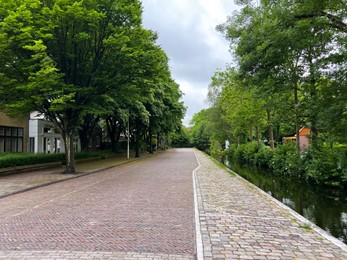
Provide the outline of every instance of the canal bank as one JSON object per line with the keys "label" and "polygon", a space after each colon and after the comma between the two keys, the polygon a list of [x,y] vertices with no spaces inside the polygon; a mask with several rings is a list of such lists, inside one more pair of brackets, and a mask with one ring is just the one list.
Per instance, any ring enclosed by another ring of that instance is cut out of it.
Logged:
{"label": "canal bank", "polygon": [[201,167],[196,170],[194,177],[197,189],[197,199],[200,223],[200,233],[202,240],[202,254],[204,259],[323,259],[347,259],[347,246],[310,222],[297,214],[289,208],[277,201],[268,194],[262,191],[252,184],[235,174],[231,174],[228,170],[218,165],[210,158],[200,152],[195,152]]}
{"label": "canal bank", "polygon": [[340,240],[346,244],[347,242],[347,192],[345,189],[314,185],[301,180],[288,177],[277,176],[268,171],[243,165],[233,162],[226,161],[226,166],[230,169],[236,172],[242,177],[252,183],[265,192],[292,209],[302,216],[308,219],[327,232]]}

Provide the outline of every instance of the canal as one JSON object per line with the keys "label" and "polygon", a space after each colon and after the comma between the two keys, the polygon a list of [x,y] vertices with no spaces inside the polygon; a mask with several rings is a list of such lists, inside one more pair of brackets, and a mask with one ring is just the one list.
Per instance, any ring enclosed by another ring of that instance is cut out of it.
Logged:
{"label": "canal", "polygon": [[227,162],[226,165],[241,176],[257,186],[284,204],[288,206],[326,231],[346,244],[347,244],[347,191],[340,189],[333,189],[325,187],[318,187],[299,180],[280,177],[272,175],[270,172],[233,163]]}

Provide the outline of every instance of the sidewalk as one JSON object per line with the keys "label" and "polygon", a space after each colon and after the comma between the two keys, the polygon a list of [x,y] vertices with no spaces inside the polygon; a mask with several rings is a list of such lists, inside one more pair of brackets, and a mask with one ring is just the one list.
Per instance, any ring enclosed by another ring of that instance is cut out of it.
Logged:
{"label": "sidewalk", "polygon": [[347,246],[276,200],[252,184],[227,170],[220,167],[209,158],[199,152],[195,152],[201,167],[194,172],[195,184],[197,188],[197,196],[199,219],[197,237],[201,239],[200,246],[198,238],[198,259],[329,259],[347,259]]}
{"label": "sidewalk", "polygon": [[[32,170],[25,172],[2,176],[0,176],[0,198],[1,198],[17,193],[33,189],[39,187],[62,181],[69,179],[75,178],[98,171],[126,163],[134,161],[140,159],[133,156],[128,160],[126,158],[126,154],[117,154],[117,155],[110,157],[106,159],[94,159],[78,161],[76,163],[76,168],[77,172],[74,174],[63,174],[64,168],[63,166],[45,169],[37,170]],[[143,158],[149,155],[142,155]]]}

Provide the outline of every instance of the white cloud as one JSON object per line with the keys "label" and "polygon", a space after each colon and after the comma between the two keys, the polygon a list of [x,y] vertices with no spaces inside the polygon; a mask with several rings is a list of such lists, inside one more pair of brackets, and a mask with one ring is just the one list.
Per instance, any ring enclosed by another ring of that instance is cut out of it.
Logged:
{"label": "white cloud", "polygon": [[232,59],[228,51],[228,43],[223,37],[215,28],[219,24],[224,23],[229,15],[236,9],[231,0],[216,0],[212,1],[204,0],[192,0],[188,1],[172,0],[142,0],[144,10],[143,17],[144,26],[147,28],[157,32],[159,36],[158,42],[169,56],[171,69],[173,77],[185,94],[183,100],[188,109],[183,124],[188,125],[192,115],[202,109],[207,107],[206,100],[208,88],[213,74],[219,68],[224,68],[226,64],[231,62]]}

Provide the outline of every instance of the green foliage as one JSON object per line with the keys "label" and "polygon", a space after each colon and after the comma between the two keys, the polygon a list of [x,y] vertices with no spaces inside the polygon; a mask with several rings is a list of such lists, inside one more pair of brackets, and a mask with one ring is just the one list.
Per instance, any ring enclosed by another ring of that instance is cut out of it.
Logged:
{"label": "green foliage", "polygon": [[275,150],[270,162],[270,168],[275,174],[287,176],[297,177],[299,178],[303,176],[303,171],[300,152],[297,151],[295,144],[283,144],[285,145],[278,146]]}
{"label": "green foliage", "polygon": [[[325,185],[345,185],[347,180],[346,153],[344,149],[333,146],[337,143],[347,145],[346,65],[347,51],[346,33],[347,29],[347,6],[340,1],[317,1],[313,0],[303,1],[256,1],[241,0],[236,2],[242,7],[229,17],[227,22],[216,27],[230,41],[230,50],[235,56],[235,67],[227,67],[224,71],[218,70],[212,78],[212,82],[209,88],[208,98],[215,113],[214,118],[218,118],[227,128],[219,127],[218,136],[233,143],[227,151],[229,157],[248,164],[271,169],[273,173],[284,176],[292,176]],[[302,151],[300,147],[299,130],[303,126],[311,129],[309,150]],[[283,136],[295,134],[297,135],[296,145],[280,145]],[[254,140],[260,142],[266,138],[272,149],[256,144]],[[214,131],[206,131],[213,146],[215,140],[221,140],[213,136]],[[207,123],[208,128],[213,124]]]}
{"label": "green foliage", "polygon": [[171,142],[171,147],[177,147],[181,148],[188,147],[192,147],[190,140],[190,134],[188,130],[188,129],[183,126],[180,126],[182,127],[178,130],[170,134]]}
{"label": "green foliage", "polygon": [[224,154],[223,149],[219,141],[215,140],[212,140],[211,143],[210,151],[210,155],[218,161],[222,161],[223,157]]}
{"label": "green foliage", "polygon": [[3,156],[0,157],[0,168],[14,167],[17,166],[29,165],[45,163],[56,162],[61,162],[65,159],[64,154],[21,154],[18,153],[14,154],[7,154]]}
{"label": "green foliage", "polygon": [[93,135],[93,130],[102,117],[114,123],[109,130],[109,135],[113,142],[125,128],[125,124],[130,120],[132,138],[141,141],[146,132],[156,133],[165,135],[179,127],[185,111],[184,105],[180,100],[182,94],[171,76],[166,54],[156,42],[157,34],[142,27],[142,8],[139,0],[120,0],[116,1],[100,0],[76,1],[77,0],[51,1],[27,0],[0,0],[0,79],[1,83],[0,88],[1,109],[12,115],[27,114],[32,111],[38,111],[51,120],[62,135],[66,146],[68,171],[74,171],[72,146],[68,140],[79,130],[84,149],[88,146],[88,136]]}
{"label": "green foliage", "polygon": [[210,131],[210,125],[208,119],[208,115],[207,110],[201,110],[201,111],[193,115],[193,117],[190,123],[192,124],[191,141],[192,145],[198,149],[204,151],[208,153],[210,152],[210,145],[212,134]]}
{"label": "green foliage", "polygon": [[274,155],[274,150],[269,147],[270,146],[261,146],[257,153],[255,155],[254,161],[256,166],[262,168],[269,168],[270,163]]}
{"label": "green foliage", "polygon": [[[14,167],[19,166],[29,165],[40,164],[55,162],[63,162],[65,159],[65,155],[61,153],[59,154],[44,154],[22,153],[4,153],[0,155],[0,168]],[[107,152],[80,152],[76,153],[75,159],[78,160],[90,158],[106,158],[111,154]]]}
{"label": "green foliage", "polygon": [[273,150],[264,145],[258,146],[255,142],[251,143],[238,145],[232,144],[226,152],[229,160],[236,160],[242,163],[263,168],[269,168],[271,172],[277,175],[286,177],[287,176],[298,178],[320,185],[337,186],[347,186],[347,147],[345,146],[333,147],[324,145],[318,150],[312,147],[302,153],[298,152],[294,144],[286,144],[278,146]]}
{"label": "green foliage", "polygon": [[257,157],[258,152],[263,149],[268,149],[264,147],[264,145],[257,142],[251,142],[246,144],[234,145],[236,144],[231,145],[227,151],[227,156],[231,159],[233,159],[239,161],[239,162],[248,164],[254,166],[258,164]]}
{"label": "green foliage", "polygon": [[305,153],[303,160],[304,168],[305,166],[306,178],[310,181],[312,181],[319,184],[323,184],[333,186],[338,186],[347,184],[346,174],[347,174],[347,147],[332,148],[334,147],[323,146],[318,150],[310,148]]}

